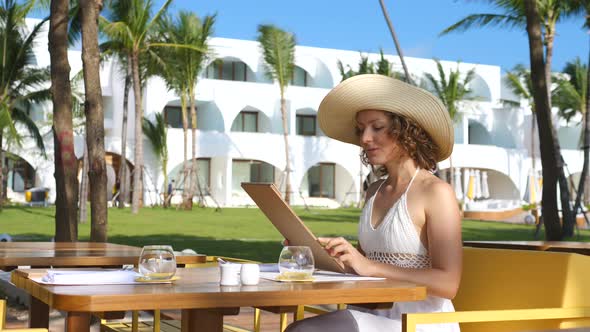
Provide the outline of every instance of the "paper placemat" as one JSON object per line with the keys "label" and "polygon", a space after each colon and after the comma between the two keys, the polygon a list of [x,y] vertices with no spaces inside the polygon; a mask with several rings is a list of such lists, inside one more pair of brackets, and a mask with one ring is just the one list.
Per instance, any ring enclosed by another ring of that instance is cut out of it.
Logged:
{"label": "paper placemat", "polygon": [[175,279],[170,279],[159,281],[152,281],[148,283],[136,279],[141,276],[136,272],[132,270],[47,270],[45,274],[29,278],[39,284],[61,285],[102,285],[125,284],[142,284],[165,283],[171,283]]}
{"label": "paper placemat", "polygon": [[[313,280],[301,280],[304,282],[335,282],[358,281],[366,281],[383,280],[386,278],[372,277],[368,277],[360,276],[353,274],[344,274],[336,272],[326,271],[317,271],[313,273]],[[295,280],[285,280],[277,279],[280,273],[276,272],[261,272],[260,277],[264,279],[279,282],[302,282]]]}

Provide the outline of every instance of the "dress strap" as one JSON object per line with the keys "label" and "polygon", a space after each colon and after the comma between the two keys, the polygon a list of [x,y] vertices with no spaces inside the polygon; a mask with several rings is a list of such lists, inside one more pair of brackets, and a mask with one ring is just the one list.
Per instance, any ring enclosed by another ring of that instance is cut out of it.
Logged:
{"label": "dress strap", "polygon": [[404,195],[406,195],[412,184],[415,178],[420,170],[420,168],[418,167],[413,176],[406,189],[404,193]]}

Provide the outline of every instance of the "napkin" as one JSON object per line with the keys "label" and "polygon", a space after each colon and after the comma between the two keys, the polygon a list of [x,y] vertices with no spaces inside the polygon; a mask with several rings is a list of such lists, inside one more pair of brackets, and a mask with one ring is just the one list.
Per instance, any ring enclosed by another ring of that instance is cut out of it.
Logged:
{"label": "napkin", "polygon": [[82,270],[47,270],[46,274],[40,280],[45,283],[64,285],[87,285],[110,284],[134,284],[137,273],[131,270],[94,270],[90,271]]}

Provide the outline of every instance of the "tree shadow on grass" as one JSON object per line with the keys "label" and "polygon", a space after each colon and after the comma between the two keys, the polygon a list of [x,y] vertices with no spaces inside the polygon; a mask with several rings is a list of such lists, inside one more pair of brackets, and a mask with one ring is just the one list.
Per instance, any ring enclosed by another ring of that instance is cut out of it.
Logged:
{"label": "tree shadow on grass", "polygon": [[189,236],[181,234],[169,234],[163,235],[155,234],[144,236],[110,236],[107,242],[141,247],[145,245],[156,244],[163,244],[172,245],[175,250],[191,249],[199,253],[218,256],[225,256],[253,260],[263,262],[276,262],[283,245],[278,241],[251,241],[228,239],[217,239],[209,237],[201,237]]}

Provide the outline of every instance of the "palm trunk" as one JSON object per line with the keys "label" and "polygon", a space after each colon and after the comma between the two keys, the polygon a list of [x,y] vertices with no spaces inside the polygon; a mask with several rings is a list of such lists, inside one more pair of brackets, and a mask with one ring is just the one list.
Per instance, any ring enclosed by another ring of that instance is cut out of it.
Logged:
{"label": "palm trunk", "polygon": [[92,189],[90,193],[91,209],[91,223],[90,242],[107,242],[107,184],[104,133],[104,112],[102,102],[102,95],[99,71],[100,67],[100,53],[98,45],[98,19],[102,6],[102,0],[87,0],[80,3],[82,26],[82,53],[85,93],[85,106],[87,143],[89,164],[89,179]]}
{"label": "palm trunk", "polygon": [[403,68],[406,78],[406,82],[413,85],[414,84],[412,80],[405,62],[402,50],[400,45],[392,23],[389,16],[383,0],[379,0],[380,5],[391,35],[393,40]]}
{"label": "palm trunk", "polygon": [[127,202],[128,193],[127,177],[127,169],[126,148],[127,144],[128,110],[128,100],[131,83],[131,71],[130,56],[127,56],[126,73],[124,87],[123,112],[121,140],[121,160],[119,168],[119,180],[120,186],[118,200],[118,207],[122,210]]}
{"label": "palm trunk", "polygon": [[133,177],[132,213],[136,215],[139,211],[140,203],[142,199],[143,190],[142,189],[143,167],[143,134],[142,129],[143,113],[142,104],[141,85],[139,71],[139,56],[137,52],[134,52],[131,57],[133,84],[135,107],[135,161]]}
{"label": "palm trunk", "polygon": [[197,147],[196,128],[197,124],[196,113],[194,102],[194,96],[191,89],[188,90],[190,91],[189,96],[189,104],[191,116],[191,133],[192,137],[191,162],[191,174],[190,178],[191,180],[190,184],[189,197],[188,203],[185,209],[192,210],[193,202],[197,187],[197,168],[196,151]]}
{"label": "palm trunk", "polygon": [[[590,113],[590,84],[587,84],[586,91],[586,100],[585,111],[583,115],[583,141],[582,146],[584,159],[583,164],[582,171],[580,176],[574,209],[574,215],[576,215],[580,209],[582,204],[582,199],[583,195],[587,200],[589,198],[585,196],[585,185],[587,181],[588,175],[588,171],[590,160],[590,155],[589,151],[590,147],[590,117],[588,116]],[[587,73],[587,79],[590,79],[590,66]],[[586,81],[590,83],[590,80]]]}
{"label": "palm trunk", "polygon": [[76,174],[77,168],[77,162],[74,151],[71,96],[71,87],[69,78],[70,68],[67,55],[68,47],[67,33],[68,23],[69,0],[52,0],[50,10],[49,46],[51,69],[51,88],[53,104],[53,126],[55,158],[56,201],[55,224],[55,241],[62,242],[72,242],[77,241],[78,234],[77,221],[77,209],[78,183]]}
{"label": "palm trunk", "polygon": [[87,220],[87,212],[88,190],[88,175],[89,161],[88,157],[87,140],[85,136],[84,141],[84,145],[83,166],[82,170],[79,191],[79,196],[78,203],[79,201],[78,220],[79,223],[85,223]]}
{"label": "palm trunk", "polygon": [[563,235],[558,213],[557,204],[557,183],[558,163],[557,158],[561,155],[559,146],[555,141],[556,134],[554,126],[552,124],[543,52],[543,47],[541,35],[541,30],[537,8],[535,0],[525,0],[525,11],[527,23],[527,32],[529,41],[529,45],[531,69],[531,74],[533,86],[533,94],[539,130],[541,156],[543,171],[543,186],[542,211],[545,230],[547,240],[561,240]]}
{"label": "palm trunk", "polygon": [[535,114],[535,110],[531,109],[532,112],[531,117],[531,161],[533,169],[533,174],[535,171],[535,121],[537,120]]}
{"label": "palm trunk", "polygon": [[5,193],[6,189],[4,185],[4,178],[5,180],[4,173],[5,169],[4,168],[4,160],[5,156],[3,148],[2,149],[3,137],[1,131],[0,132],[0,211],[2,211],[5,197]]}
{"label": "palm trunk", "polygon": [[285,171],[285,200],[289,205],[291,202],[291,188],[290,175],[291,171],[290,162],[289,147],[288,140],[289,130],[287,122],[287,118],[286,101],[284,97],[284,91],[281,87],[281,106],[282,123],[284,131],[284,140],[286,164]]}
{"label": "palm trunk", "polygon": [[188,210],[190,195],[190,170],[188,162],[188,121],[186,111],[186,92],[181,93],[181,108],[183,131],[184,152],[183,171],[183,207]]}

